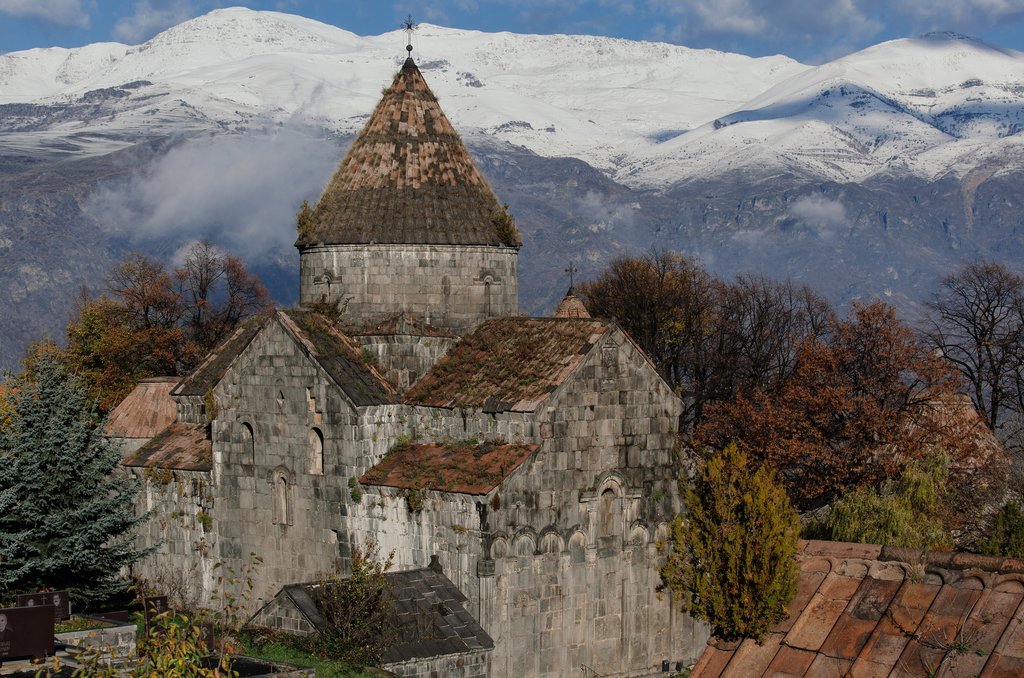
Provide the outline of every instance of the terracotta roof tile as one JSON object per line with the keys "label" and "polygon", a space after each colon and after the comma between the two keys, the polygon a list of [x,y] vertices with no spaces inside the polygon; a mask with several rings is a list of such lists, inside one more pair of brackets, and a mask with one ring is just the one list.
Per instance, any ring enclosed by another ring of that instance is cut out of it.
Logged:
{"label": "terracotta roof tile", "polygon": [[[748,641],[733,647],[712,641],[692,672],[693,676],[742,675],[763,676],[841,676],[862,677],[938,675],[945,676],[1024,676],[1024,584],[1012,569],[1003,575],[998,565],[1013,567],[1017,563],[969,555],[824,542],[803,542],[798,557],[802,569],[797,595],[791,606],[791,618],[773,628],[769,643],[755,651]],[[906,560],[894,560],[896,554],[907,556]]]}
{"label": "terracotta roof tile", "polygon": [[496,245],[518,246],[518,234],[513,237],[498,227],[495,219],[503,210],[488,183],[479,172],[464,145],[411,58],[406,60],[337,170],[314,209],[308,231],[301,231],[297,245],[373,243]]}
{"label": "terracotta roof tile", "polygon": [[410,404],[455,408],[481,407],[486,411],[532,411],[585,360],[588,353],[610,326],[596,320],[510,317],[487,321],[465,338],[414,385],[404,398]]}
{"label": "terracotta roof tile", "polygon": [[404,445],[392,450],[384,459],[360,478],[362,484],[414,489],[428,489],[476,495],[486,494],[518,468],[538,449],[538,445],[497,444],[485,442],[474,445],[464,443]]}
{"label": "terracotta roof tile", "polygon": [[176,405],[170,393],[180,379],[176,377],[161,377],[140,381],[132,391],[108,416],[105,432],[109,437],[150,439],[176,420]]}
{"label": "terracotta roof tile", "polygon": [[212,444],[207,435],[206,427],[201,425],[173,423],[122,462],[122,466],[197,471],[209,471],[212,467]]}

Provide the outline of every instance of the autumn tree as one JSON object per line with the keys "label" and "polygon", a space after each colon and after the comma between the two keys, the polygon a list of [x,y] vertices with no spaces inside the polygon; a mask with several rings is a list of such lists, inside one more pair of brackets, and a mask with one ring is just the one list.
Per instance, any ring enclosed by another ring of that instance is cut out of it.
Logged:
{"label": "autumn tree", "polygon": [[995,262],[980,261],[967,264],[941,281],[940,289],[927,304],[928,311],[925,321],[924,334],[929,344],[938,350],[961,374],[976,408],[991,428],[995,431],[1009,414],[1024,414],[1024,278]]}
{"label": "autumn tree", "polygon": [[925,416],[939,394],[947,393],[957,385],[955,375],[945,362],[917,340],[911,329],[899,321],[889,306],[879,303],[854,306],[850,317],[834,323],[827,339],[809,338],[798,349],[791,374],[781,377],[767,388],[738,394],[734,400],[716,404],[694,434],[695,445],[719,447],[734,439],[740,447],[777,468],[792,497],[805,508],[827,502],[848,488],[864,485],[879,485],[884,479],[897,475],[905,462],[919,455],[925,444],[956,443],[943,438],[943,418]]}
{"label": "autumn tree", "polygon": [[208,242],[192,245],[180,266],[170,270],[161,262],[142,254],[132,254],[113,268],[103,294],[95,296],[83,290],[67,330],[66,365],[83,377],[104,411],[116,405],[139,380],[148,377],[187,374],[211,350],[230,333],[241,319],[266,309],[270,306],[269,293],[256,276],[247,271],[240,259],[222,252]]}
{"label": "autumn tree", "polygon": [[617,259],[595,280],[579,285],[579,291],[592,315],[614,320],[646,351],[670,385],[683,397],[685,408],[682,421],[684,431],[701,421],[708,405],[733,399],[738,392],[759,389],[790,371],[797,348],[808,337],[821,337],[828,329],[834,313],[828,303],[808,286],[757,276],[739,276],[732,284],[715,279],[696,261],[675,253],[655,251],[641,257]]}

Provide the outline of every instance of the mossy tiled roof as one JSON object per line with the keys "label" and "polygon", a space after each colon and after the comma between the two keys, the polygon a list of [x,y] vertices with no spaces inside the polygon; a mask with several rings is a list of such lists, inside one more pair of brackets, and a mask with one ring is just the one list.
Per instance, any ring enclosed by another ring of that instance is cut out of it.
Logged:
{"label": "mossy tiled roof", "polygon": [[538,449],[538,445],[514,444],[488,442],[478,443],[462,442],[446,444],[423,444],[405,445],[391,451],[385,458],[360,478],[362,484],[412,489],[427,489],[477,495],[487,494],[520,466]]}
{"label": "mossy tiled roof", "polygon": [[232,334],[211,352],[203,362],[172,391],[172,395],[193,396],[203,396],[218,383],[230,365],[267,323],[269,316],[262,314],[243,320]]}
{"label": "mossy tiled roof", "polygon": [[411,404],[441,407],[482,408],[486,411],[533,411],[583,361],[590,350],[610,327],[607,323],[589,319],[535,318],[511,317],[489,320],[461,341],[447,356],[443,358],[406,393],[405,401]]}
{"label": "mossy tiled roof", "polygon": [[413,61],[410,57],[395,77],[315,206],[308,225],[300,231],[296,245],[385,243],[396,244],[517,245],[494,222],[502,208],[487,181],[483,177]]}
{"label": "mossy tiled roof", "polygon": [[396,392],[371,363],[364,359],[361,348],[336,325],[321,315],[310,311],[298,310],[278,311],[282,324],[294,334],[311,358],[323,367],[356,407],[392,403],[396,402]]}
{"label": "mossy tiled roof", "polygon": [[133,390],[108,416],[105,432],[108,436],[124,438],[152,438],[176,420],[177,413],[176,404],[169,394],[179,381],[177,377],[160,377],[140,381]]}

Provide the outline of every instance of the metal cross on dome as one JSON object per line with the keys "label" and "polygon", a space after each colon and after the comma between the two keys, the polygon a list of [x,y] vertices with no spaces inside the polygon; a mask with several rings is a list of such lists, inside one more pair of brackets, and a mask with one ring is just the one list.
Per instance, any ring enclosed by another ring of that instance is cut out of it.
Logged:
{"label": "metal cross on dome", "polygon": [[570,280],[570,291],[574,290],[574,274],[580,271],[575,266],[571,260],[568,267],[564,271],[569,274]]}
{"label": "metal cross on dome", "polygon": [[405,20],[401,23],[402,28],[407,32],[408,38],[406,49],[410,56],[413,49],[411,42],[413,32],[415,32],[418,26],[414,21],[410,13]]}

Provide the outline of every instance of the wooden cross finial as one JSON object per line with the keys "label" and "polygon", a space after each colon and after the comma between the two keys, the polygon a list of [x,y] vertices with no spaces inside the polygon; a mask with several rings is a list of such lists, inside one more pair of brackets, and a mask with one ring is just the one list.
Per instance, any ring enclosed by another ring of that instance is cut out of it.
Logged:
{"label": "wooden cross finial", "polygon": [[411,42],[413,32],[418,28],[410,13],[405,20],[401,23],[402,28],[407,31],[408,39],[408,43],[406,49],[410,56],[413,49]]}
{"label": "wooden cross finial", "polygon": [[564,271],[569,274],[570,278],[570,293],[574,292],[574,274],[580,270],[575,267],[572,261],[570,261],[569,266]]}

